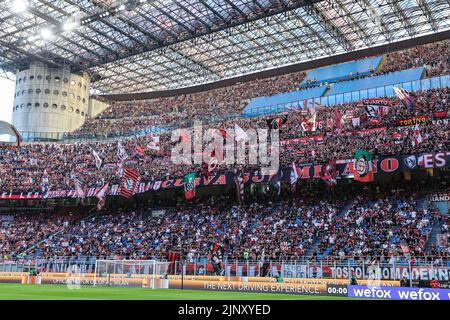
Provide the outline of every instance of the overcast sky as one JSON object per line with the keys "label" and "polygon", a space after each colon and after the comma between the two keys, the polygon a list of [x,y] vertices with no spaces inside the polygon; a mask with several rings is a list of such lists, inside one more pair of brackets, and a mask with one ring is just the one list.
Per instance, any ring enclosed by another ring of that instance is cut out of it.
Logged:
{"label": "overcast sky", "polygon": [[[8,80],[0,76],[0,120],[6,121],[11,123],[12,119],[12,112],[14,96],[15,81]],[[0,136],[0,141],[5,141],[5,138],[9,138],[9,136]]]}
{"label": "overcast sky", "polygon": [[14,94],[15,82],[4,78],[0,77],[0,119],[8,122],[12,122],[12,110],[13,106]]}

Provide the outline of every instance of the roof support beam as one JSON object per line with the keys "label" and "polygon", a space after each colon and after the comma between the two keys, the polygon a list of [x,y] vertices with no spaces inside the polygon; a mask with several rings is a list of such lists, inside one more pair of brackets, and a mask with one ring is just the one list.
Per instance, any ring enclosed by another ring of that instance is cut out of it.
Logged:
{"label": "roof support beam", "polygon": [[415,27],[412,25],[408,17],[400,6],[397,0],[389,0],[388,3],[399,20],[400,22],[411,37],[413,37],[416,33]]}
{"label": "roof support beam", "polygon": [[430,9],[427,2],[424,0],[416,0],[417,3],[426,17],[427,17],[429,23],[432,28],[433,31],[439,30],[435,20],[433,13]]}
{"label": "roof support beam", "polygon": [[346,17],[352,21],[352,28],[356,33],[360,39],[364,42],[366,46],[370,46],[371,44],[371,40],[370,42],[371,35],[368,35],[366,31],[361,27],[359,22],[355,20],[355,19],[349,10],[342,2],[338,0],[334,0],[339,6],[339,10],[343,11]]}
{"label": "roof support beam", "polygon": [[332,38],[336,40],[339,45],[346,51],[350,51],[353,49],[353,45],[349,39],[342,33],[340,29],[333,24],[323,13],[320,9],[319,9],[313,4],[305,7],[306,12],[311,15],[316,22],[323,27],[323,28]]}

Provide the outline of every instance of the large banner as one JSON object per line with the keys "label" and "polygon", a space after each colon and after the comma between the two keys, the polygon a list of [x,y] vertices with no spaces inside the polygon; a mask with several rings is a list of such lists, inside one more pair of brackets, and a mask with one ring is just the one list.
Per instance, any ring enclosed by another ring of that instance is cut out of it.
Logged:
{"label": "large banner", "polygon": [[[384,156],[373,160],[373,170],[374,174],[390,174],[406,170],[437,168],[450,168],[450,151],[444,151],[433,153],[425,153],[418,155]],[[44,194],[37,192],[22,193],[6,192],[0,193],[0,199],[40,199],[63,198],[78,198],[77,194],[75,190],[51,190]],[[157,191],[174,188],[183,188],[183,178],[175,179],[141,182],[138,189],[137,193],[143,193],[153,191]],[[208,177],[197,177],[195,182],[197,187],[202,187],[222,185],[234,185],[234,180],[235,174],[231,173],[221,174]],[[328,164],[319,164],[310,163],[306,164],[299,164],[299,179],[321,179],[324,167]],[[244,174],[243,179],[244,183],[266,183],[270,182],[275,173],[268,175],[263,175],[258,171],[252,171]],[[353,170],[353,159],[346,159],[344,160],[337,160],[336,169],[340,178],[346,178],[352,174]],[[287,167],[281,170],[280,181],[289,181],[291,168]],[[107,195],[114,196],[119,194],[120,185],[112,185]],[[101,188],[88,188],[86,197],[94,197]]]}

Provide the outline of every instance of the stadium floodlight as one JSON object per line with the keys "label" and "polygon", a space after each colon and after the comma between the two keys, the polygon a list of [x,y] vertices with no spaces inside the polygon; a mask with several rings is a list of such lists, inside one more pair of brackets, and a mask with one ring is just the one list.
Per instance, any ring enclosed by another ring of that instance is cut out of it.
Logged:
{"label": "stadium floodlight", "polygon": [[42,38],[42,39],[47,40],[48,40],[53,36],[53,32],[49,29],[47,28],[45,28],[41,30],[40,34]]}
{"label": "stadium floodlight", "polygon": [[22,13],[28,10],[28,4],[23,0],[15,0],[12,5],[12,9],[14,13]]}

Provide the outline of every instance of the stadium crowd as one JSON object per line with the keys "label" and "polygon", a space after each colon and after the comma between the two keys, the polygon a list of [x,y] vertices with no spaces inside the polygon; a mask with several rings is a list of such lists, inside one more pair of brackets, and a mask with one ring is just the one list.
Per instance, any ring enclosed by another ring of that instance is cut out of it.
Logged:
{"label": "stadium crowd", "polygon": [[[191,126],[194,119],[206,122],[215,122],[238,117],[250,99],[262,96],[269,96],[282,93],[305,89],[306,87],[297,87],[305,77],[305,73],[300,72],[275,77],[255,80],[231,86],[192,94],[150,100],[121,102],[114,102],[104,111],[94,119],[88,119],[82,127],[67,136],[73,138],[86,138],[100,134],[121,136],[128,135],[155,127],[166,127],[173,128]],[[450,41],[446,40],[439,42],[418,46],[406,50],[388,53],[378,70],[372,70],[369,75],[352,74],[346,81],[369,76],[375,76],[416,67],[425,67],[429,76],[433,76],[447,74],[450,66],[449,58],[450,54]]]}
{"label": "stadium crowd", "polygon": [[387,258],[391,254],[398,255],[409,254],[415,256],[423,256],[425,252],[425,245],[434,223],[440,215],[437,209],[430,207],[420,208],[418,198],[413,196],[407,197],[400,193],[389,197],[373,199],[360,196],[345,213],[334,222],[323,238],[317,253],[318,257],[329,256],[337,257],[344,259],[350,254],[361,257],[374,256]]}
{"label": "stadium crowd", "polygon": [[[409,108],[396,98],[390,100],[388,112],[373,119],[368,117],[365,109],[358,102],[330,107],[318,106],[310,110],[303,109],[278,116],[287,120],[280,127],[280,162],[282,166],[290,166],[294,160],[303,163],[324,163],[334,159],[351,159],[357,148],[369,150],[376,157],[380,155],[414,154],[422,152],[432,152],[450,150],[449,112],[449,92],[447,88],[415,92],[415,107]],[[138,170],[144,181],[150,181],[166,178],[180,178],[193,170],[197,175],[206,174],[200,165],[180,165],[173,163],[170,157],[172,148],[171,133],[164,133],[159,136],[159,146],[154,135],[149,134],[120,140],[127,157],[119,162],[117,141],[80,142],[64,144],[60,143],[36,143],[24,144],[19,148],[12,145],[0,145],[0,160],[3,164],[0,168],[0,191],[5,192],[35,192],[49,189],[54,190],[73,189],[74,178],[80,179],[84,185],[92,187],[119,183],[122,165]],[[235,123],[244,129],[270,128],[274,118],[268,117],[233,120],[202,127],[205,132],[208,128],[223,129],[233,137]],[[413,146],[415,125],[400,125],[398,120],[415,118],[413,117],[426,117],[419,125],[422,141]],[[236,172],[236,165],[221,165],[213,172]],[[312,113],[316,113],[316,131],[303,124],[313,118]],[[91,150],[97,151],[103,163],[98,170]],[[246,165],[237,169],[258,170],[258,165]]]}
{"label": "stadium crowd", "polygon": [[[252,202],[239,206],[225,196],[212,197],[191,206],[179,201],[175,207],[165,208],[163,214],[154,216],[151,208],[118,208],[113,205],[105,211],[83,217],[78,215],[52,216],[47,214],[2,216],[0,254],[4,260],[34,256],[41,258],[66,257],[103,257],[111,259],[166,259],[168,252],[177,252],[189,262],[211,257],[214,248],[219,247],[223,259],[259,261],[297,259],[306,256],[313,261],[331,259],[354,259],[376,257],[382,261],[392,256],[424,257],[430,254],[448,258],[449,250],[448,243],[441,241],[438,248],[433,246],[429,253],[425,248],[433,225],[442,218],[437,211],[426,204],[421,194],[407,192],[403,189],[393,189],[391,193],[361,191],[354,197],[345,197],[341,191],[323,196],[306,189],[301,193],[284,197],[278,202]],[[444,223],[442,229],[443,237],[448,237],[448,225]]]}
{"label": "stadium crowd", "polygon": [[298,199],[280,202],[279,206],[254,203],[243,207],[212,199],[209,203],[202,203],[192,207],[181,206],[169,209],[161,218],[143,214],[148,210],[135,210],[131,212],[122,209],[106,211],[94,216],[83,219],[56,218],[46,215],[23,215],[2,217],[9,222],[2,230],[3,238],[0,252],[5,259],[7,254],[19,258],[21,253],[42,257],[65,256],[103,256],[118,259],[165,258],[169,251],[183,252],[188,260],[209,256],[212,246],[219,244],[230,259],[241,259],[244,255],[250,259],[257,260],[265,257],[276,259],[287,258],[293,256],[301,256],[313,242],[313,236],[327,229],[342,206],[342,202],[321,201],[315,204]]}

